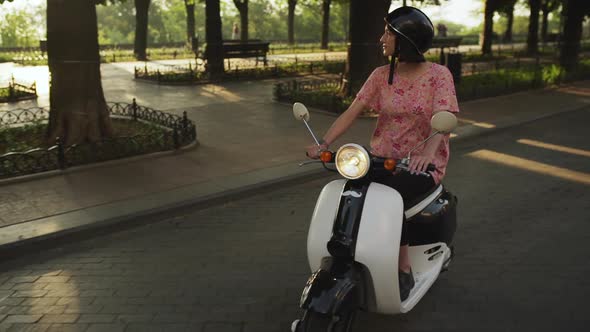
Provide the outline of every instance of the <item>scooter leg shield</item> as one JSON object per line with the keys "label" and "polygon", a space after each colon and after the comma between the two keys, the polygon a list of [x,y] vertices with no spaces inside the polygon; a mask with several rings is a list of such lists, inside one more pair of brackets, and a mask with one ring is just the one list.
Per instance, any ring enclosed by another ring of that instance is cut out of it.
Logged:
{"label": "scooter leg shield", "polygon": [[308,261],[311,271],[317,271],[320,267],[323,258],[331,256],[327,249],[326,245],[331,239],[334,222],[337,216],[342,193],[347,181],[345,180],[334,180],[327,184],[322,190],[318,198],[312,217],[308,233],[307,244]]}
{"label": "scooter leg shield", "polygon": [[398,260],[404,209],[401,195],[392,188],[376,183],[371,183],[367,193],[363,209],[360,226],[357,238],[355,254],[355,261],[365,266],[371,279],[373,287],[367,290],[368,304],[371,309],[379,313],[394,314],[402,312],[398,279]]}

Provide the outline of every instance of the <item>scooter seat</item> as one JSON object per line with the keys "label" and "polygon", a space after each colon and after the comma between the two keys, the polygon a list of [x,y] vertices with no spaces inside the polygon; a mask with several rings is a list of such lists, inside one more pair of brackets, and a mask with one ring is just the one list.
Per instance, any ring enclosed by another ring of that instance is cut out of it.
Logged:
{"label": "scooter seat", "polygon": [[436,186],[430,191],[419,197],[415,200],[408,204],[409,208],[405,209],[405,214],[406,220],[408,220],[417,214],[425,208],[441,194],[443,190],[442,184],[438,184],[440,185]]}

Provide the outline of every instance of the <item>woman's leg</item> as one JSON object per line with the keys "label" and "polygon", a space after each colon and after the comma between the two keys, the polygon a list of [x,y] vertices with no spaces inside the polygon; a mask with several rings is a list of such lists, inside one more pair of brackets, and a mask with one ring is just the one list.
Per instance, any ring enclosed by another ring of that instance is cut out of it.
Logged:
{"label": "woman's leg", "polygon": [[411,269],[408,250],[409,252],[409,246],[408,244],[400,246],[398,265],[399,265],[399,270],[406,273],[410,273]]}

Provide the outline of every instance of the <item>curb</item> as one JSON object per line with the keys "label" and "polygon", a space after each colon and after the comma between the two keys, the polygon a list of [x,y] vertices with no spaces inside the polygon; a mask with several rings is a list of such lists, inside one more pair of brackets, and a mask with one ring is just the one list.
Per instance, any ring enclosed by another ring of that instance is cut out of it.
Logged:
{"label": "curb", "polygon": [[0,235],[0,259],[10,258],[24,252],[33,251],[39,247],[49,247],[59,245],[54,240],[87,238],[88,237],[158,221],[172,210],[178,213],[188,209],[193,210],[220,204],[246,197],[264,190],[271,190],[276,187],[300,183],[303,178],[307,181],[329,176],[319,165],[309,166],[307,170],[302,170],[294,164],[288,164],[241,174],[223,179],[197,183],[166,191],[153,193],[117,202],[113,202],[85,208],[2,227]]}

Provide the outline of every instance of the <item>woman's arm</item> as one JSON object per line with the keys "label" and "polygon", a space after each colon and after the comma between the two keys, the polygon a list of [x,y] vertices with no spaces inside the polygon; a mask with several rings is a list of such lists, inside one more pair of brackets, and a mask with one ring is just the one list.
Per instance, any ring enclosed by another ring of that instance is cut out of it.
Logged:
{"label": "woman's arm", "polygon": [[[323,142],[321,145],[321,149],[325,149],[350,128],[354,121],[366,107],[363,101],[355,99],[348,109],[337,118],[323,137]],[[316,144],[306,147],[307,155],[311,158],[318,158],[319,152]]]}
{"label": "woman's arm", "polygon": [[[425,147],[420,155],[416,155],[411,157],[410,163],[409,167],[412,173],[415,172],[425,172],[427,168],[429,163],[433,161],[436,153],[442,142],[446,134],[439,133],[433,137],[427,142],[425,143]],[[431,134],[435,133],[433,131]]]}
{"label": "woman's arm", "polygon": [[362,101],[355,99],[353,102],[345,112],[339,116],[326,133],[323,138],[326,144],[329,145],[333,143],[339,137],[343,134],[350,128],[354,121],[361,113],[366,107]]}

